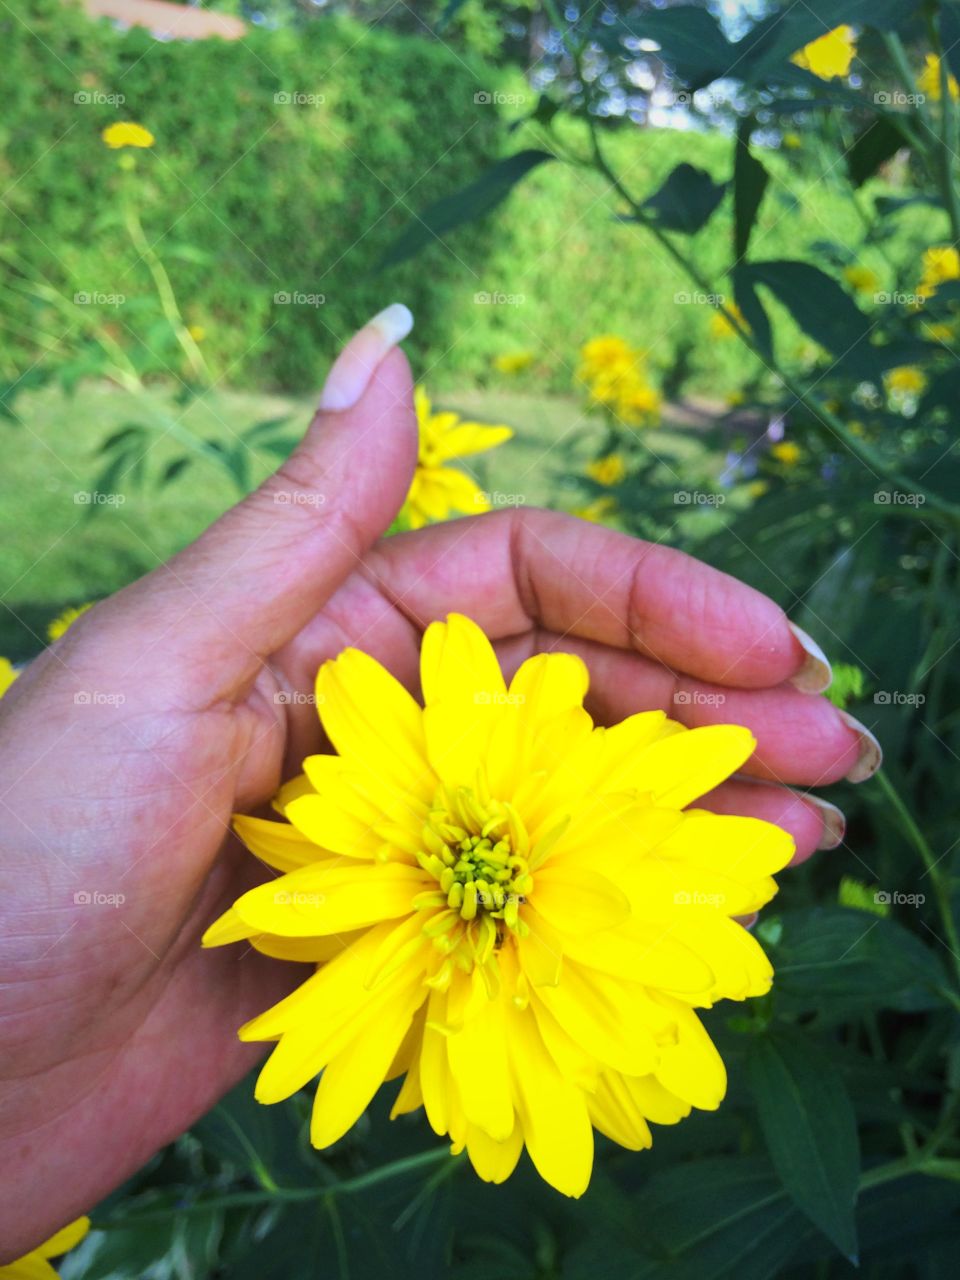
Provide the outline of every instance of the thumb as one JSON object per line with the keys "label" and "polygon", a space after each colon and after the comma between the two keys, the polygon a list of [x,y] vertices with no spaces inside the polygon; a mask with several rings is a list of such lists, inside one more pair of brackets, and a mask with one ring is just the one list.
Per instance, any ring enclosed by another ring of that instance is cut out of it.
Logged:
{"label": "thumb", "polygon": [[410,331],[413,316],[402,304],[392,304],[367,323],[347,344],[328,374],[318,410],[302,443],[265,483],[214,523],[198,540],[161,567],[105,603],[115,628],[109,648],[129,642],[140,663],[152,642],[163,656],[163,669],[189,682],[192,670],[210,692],[210,667],[217,663],[216,691],[256,670],[260,661],[294,636],[323,605],[397,515],[408,492],[417,453],[417,430],[410,365],[396,346]]}

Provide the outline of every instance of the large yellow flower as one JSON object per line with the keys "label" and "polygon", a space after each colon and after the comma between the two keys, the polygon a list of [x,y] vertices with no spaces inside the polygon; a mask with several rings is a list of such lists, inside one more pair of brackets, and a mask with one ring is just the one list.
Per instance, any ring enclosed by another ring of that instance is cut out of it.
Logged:
{"label": "large yellow flower", "polygon": [[851,65],[857,51],[854,29],[848,25],[841,25],[808,44],[792,56],[791,61],[822,79],[826,80],[845,77],[849,74]]}
{"label": "large yellow flower", "polygon": [[323,726],[338,755],[313,755],[276,800],[286,822],[237,817],[236,830],[261,859],[284,874],[246,893],[205,934],[207,946],[245,939],[269,955],[317,963],[317,971],[283,1001],[242,1028],[241,1039],[278,1041],[259,1078],[255,1096],[266,1104],[286,1098],[319,1074],[310,1135],[317,1148],[335,1142],[356,1122],[383,1081],[403,1076],[393,1115],[423,1107],[434,1130],[465,1149],[481,1178],[499,1183],[510,1175],[524,1146],[542,1177],[566,1195],[580,1196],[591,1178],[594,1127],[631,1150],[651,1145],[649,1122],[672,1125],[695,1108],[716,1109],[725,1093],[725,1067],[694,1010],[724,998],[741,999],[768,991],[772,970],[758,943],[735,919],[761,907],[777,890],[771,875],[791,860],[793,840],[778,828],[756,819],[716,815],[687,807],[743,765],[755,746],[750,731],[733,725],[686,729],[657,710],[636,714],[611,729],[596,727],[582,706],[589,676],[580,658],[559,652],[530,658],[507,685],[490,642],[472,621],[455,614],[427,628],[420,661],[424,708],[372,658],[350,648],[320,669],[316,691]]}
{"label": "large yellow flower", "polygon": [[476,514],[490,509],[489,500],[472,479],[461,470],[444,465],[452,459],[486,451],[512,438],[513,430],[505,425],[489,426],[463,421],[453,412],[433,413],[429,399],[422,386],[415,389],[415,403],[419,432],[418,462],[403,513],[412,528],[419,528],[432,521],[444,520],[454,513]]}
{"label": "large yellow flower", "polygon": [[81,1217],[62,1229],[35,1250],[7,1265],[0,1265],[0,1280],[57,1280],[57,1273],[49,1260],[65,1253],[81,1241],[90,1229],[90,1220],[86,1217]]}

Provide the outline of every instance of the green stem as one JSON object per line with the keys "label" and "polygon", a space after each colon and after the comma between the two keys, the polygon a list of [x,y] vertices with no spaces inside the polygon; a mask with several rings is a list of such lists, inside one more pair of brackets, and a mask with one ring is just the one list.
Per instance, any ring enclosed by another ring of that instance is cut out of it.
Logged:
{"label": "green stem", "polygon": [[128,200],[124,209],[125,223],[134,246],[151,273],[164,313],[178,342],[186,355],[194,374],[200,381],[209,382],[210,374],[202,354],[183,319],[168,275],[162,263],[145,236],[137,212]]}
{"label": "green stem", "polygon": [[960,987],[960,944],[953,916],[948,882],[941,872],[937,858],[906,805],[884,770],[879,770],[876,777],[880,787],[920,856],[930,877],[957,979]]}
{"label": "green stem", "polygon": [[451,1157],[448,1147],[440,1147],[399,1159],[363,1174],[337,1182],[314,1187],[288,1188],[243,1192],[197,1200],[185,1205],[179,1205],[163,1210],[155,1210],[109,1217],[95,1222],[96,1229],[126,1228],[149,1222],[163,1222],[177,1217],[233,1208],[282,1202],[301,1202],[313,1200],[330,1202],[334,1197],[368,1190],[384,1182],[440,1164],[445,1161],[458,1161],[460,1157]]}
{"label": "green stem", "polygon": [[953,164],[957,146],[956,107],[951,92],[949,67],[944,52],[938,24],[931,15],[929,21],[930,36],[934,51],[939,59],[939,74],[941,97],[940,127],[937,137],[941,186],[946,202],[954,243],[960,243],[960,204],[953,172]]}
{"label": "green stem", "polygon": [[[814,417],[827,426],[867,468],[899,488],[923,497],[924,502],[954,523],[960,524],[960,507],[940,497],[903,474],[890,464],[864,439],[853,434],[842,420],[777,364],[768,360],[755,341],[749,329],[726,303],[718,303],[717,308],[740,339],[766,367],[779,378],[783,385]],[[685,272],[702,293],[713,294],[711,283],[692,262],[648,216],[642,207],[627,190],[604,156],[593,119],[588,116],[596,166],[630,208],[636,221],[654,236],[658,243]]]}

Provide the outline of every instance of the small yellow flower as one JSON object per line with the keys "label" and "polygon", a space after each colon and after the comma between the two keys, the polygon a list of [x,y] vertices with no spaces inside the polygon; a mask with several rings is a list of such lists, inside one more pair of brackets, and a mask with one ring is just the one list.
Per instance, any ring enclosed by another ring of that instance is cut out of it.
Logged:
{"label": "small yellow flower", "polygon": [[802,456],[802,449],[793,441],[781,441],[771,446],[770,455],[784,466],[788,468],[795,466]]}
{"label": "small yellow flower", "polygon": [[925,337],[932,341],[947,344],[952,343],[955,338],[954,326],[948,322],[931,322],[923,325],[923,330]]}
{"label": "small yellow flower", "polygon": [[762,496],[768,491],[769,487],[768,483],[763,480],[753,480],[747,487],[748,496],[752,499],[756,499]]}
{"label": "small yellow flower", "polygon": [[844,268],[842,275],[845,281],[856,291],[867,294],[872,294],[877,292],[880,283],[879,276],[871,269],[858,264],[853,264]]}
{"label": "small yellow flower", "polygon": [[642,354],[634,350],[624,339],[614,335],[601,335],[585,343],[581,349],[581,362],[577,376],[581,381],[589,382],[600,376],[615,373],[622,374],[625,370],[633,367]]}
{"label": "small yellow flower", "polygon": [[595,523],[601,523],[607,518],[615,514],[617,507],[615,500],[610,495],[603,495],[588,504],[574,509],[572,514],[584,520]]}
{"label": "small yellow flower", "polygon": [[138,124],[130,122],[116,122],[103,129],[101,136],[107,146],[113,149],[117,149],[125,147],[148,148],[154,144],[155,140],[154,135],[144,127]]}
{"label": "small yellow flower", "polygon": [[725,312],[730,313],[749,333],[749,328],[741,310],[736,303],[728,301],[725,305],[725,311],[715,310],[710,318],[709,329],[710,336],[715,339],[726,340],[737,336],[737,331]]}
{"label": "small yellow flower", "polygon": [[461,421],[454,412],[433,413],[429,398],[422,386],[415,389],[415,404],[419,429],[419,447],[418,462],[403,513],[411,528],[419,528],[430,522],[444,520],[452,514],[478,514],[490,509],[489,500],[470,477],[460,470],[443,465],[452,459],[482,452],[498,446],[513,436],[512,428],[504,425],[490,426]]}
{"label": "small yellow flower", "polygon": [[[940,101],[942,95],[941,76],[941,61],[937,54],[929,53],[925,57],[925,66],[917,80],[917,89],[928,98],[934,101]],[[951,73],[948,78],[948,88],[951,99],[957,101],[960,96],[960,87],[955,77]]]}
{"label": "small yellow flower", "polygon": [[655,422],[659,416],[662,399],[657,389],[645,382],[637,381],[624,387],[616,402],[616,412],[621,421],[632,426],[648,426]]}
{"label": "small yellow flower", "polygon": [[0,656],[0,698],[9,689],[17,678],[18,673],[8,658]]}
{"label": "small yellow flower", "polygon": [[0,1265],[0,1280],[57,1280],[57,1273],[49,1259],[58,1257],[72,1248],[85,1237],[90,1228],[90,1220],[86,1217],[81,1217],[62,1229],[44,1243],[26,1255],[6,1265]]}
{"label": "small yellow flower", "polygon": [[522,372],[532,364],[534,357],[533,351],[519,351],[517,352],[505,353],[498,355],[494,358],[494,366],[499,372],[510,375]]}
{"label": "small yellow flower", "polygon": [[785,149],[794,150],[800,149],[802,145],[802,138],[797,132],[787,131],[782,136],[782,144]]}
{"label": "small yellow flower", "polygon": [[77,620],[83,614],[92,607],[90,603],[86,603],[80,606],[68,608],[47,625],[47,638],[52,642],[60,638]]}
{"label": "small yellow flower", "polygon": [[939,285],[949,281],[960,279],[960,252],[955,246],[932,246],[923,252],[922,263],[922,276],[916,291],[926,298],[934,295]]}
{"label": "small yellow flower", "polygon": [[857,51],[855,33],[851,26],[843,24],[810,43],[792,56],[791,62],[825,80],[845,77],[849,74],[851,65]]}
{"label": "small yellow flower", "polygon": [[207,332],[204,326],[199,324],[192,324],[188,326],[188,332],[193,341],[199,344],[205,340]]}
{"label": "small yellow flower", "polygon": [[614,453],[590,462],[586,468],[587,475],[599,484],[610,487],[619,484],[626,475],[626,464],[622,455],[618,453]]}
{"label": "small yellow flower", "polygon": [[886,374],[884,379],[887,390],[890,394],[901,397],[921,395],[927,386],[927,378],[923,371],[915,365],[906,365],[889,370]]}
{"label": "small yellow flower", "polygon": [[336,754],[312,755],[276,801],[283,822],[237,816],[234,827],[253,853],[284,874],[246,892],[203,936],[207,947],[242,941],[275,957],[311,962],[316,969],[285,999],[241,1028],[242,1040],[274,1042],[255,1089],[260,1103],[278,1103],[317,1079],[310,1139],[321,1150],[343,1137],[360,1118],[385,1080],[402,1078],[392,1115],[423,1110],[432,1129],[468,1156],[481,1179],[500,1184],[511,1175],[525,1147],[539,1175],[564,1195],[581,1196],[591,1181],[595,1130],[631,1151],[652,1145],[650,1124],[676,1124],[694,1108],[716,1110],[726,1092],[726,1067],[696,1012],[724,999],[759,997],[770,989],[773,971],[758,941],[736,921],[770,901],[795,846],[787,832],[756,818],[712,814],[694,803],[742,767],[757,745],[749,729],[727,724],[689,729],[654,709],[601,729],[584,709],[590,674],[579,656],[555,651],[526,659],[508,685],[491,642],[471,619],[455,613],[428,626],[421,645],[422,707],[399,681],[368,655],[349,648],[317,673],[317,709]]}

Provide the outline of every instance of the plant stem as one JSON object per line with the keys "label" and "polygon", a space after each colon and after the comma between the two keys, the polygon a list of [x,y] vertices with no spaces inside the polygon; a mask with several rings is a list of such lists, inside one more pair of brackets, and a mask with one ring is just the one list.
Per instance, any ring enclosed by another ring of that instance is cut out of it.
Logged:
{"label": "plant stem", "polygon": [[948,882],[939,868],[939,862],[908,808],[883,769],[875,775],[880,787],[900,821],[904,829],[923,861],[932,884],[959,987],[960,985],[960,944],[953,916]]}
{"label": "plant stem", "polygon": [[445,1161],[458,1162],[460,1158],[451,1156],[447,1147],[439,1147],[397,1160],[349,1179],[313,1187],[283,1188],[235,1193],[222,1196],[199,1199],[189,1204],[172,1206],[168,1209],[154,1210],[106,1218],[95,1222],[96,1229],[106,1230],[151,1222],[162,1222],[177,1217],[232,1208],[281,1202],[330,1201],[336,1196],[364,1191],[392,1179],[441,1164]]}

